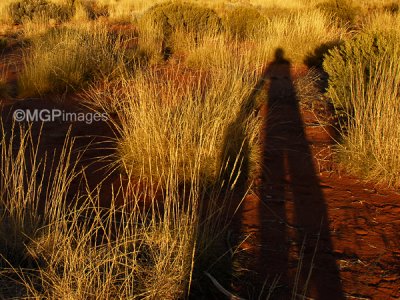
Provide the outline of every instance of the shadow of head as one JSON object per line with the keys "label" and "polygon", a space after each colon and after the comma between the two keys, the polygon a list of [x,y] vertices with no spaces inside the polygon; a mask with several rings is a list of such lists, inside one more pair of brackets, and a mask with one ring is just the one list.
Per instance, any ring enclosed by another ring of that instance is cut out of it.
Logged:
{"label": "shadow of head", "polygon": [[274,61],[275,63],[284,64],[289,64],[289,59],[288,61],[285,57],[285,53],[283,49],[283,48],[278,47],[275,51],[274,56]]}

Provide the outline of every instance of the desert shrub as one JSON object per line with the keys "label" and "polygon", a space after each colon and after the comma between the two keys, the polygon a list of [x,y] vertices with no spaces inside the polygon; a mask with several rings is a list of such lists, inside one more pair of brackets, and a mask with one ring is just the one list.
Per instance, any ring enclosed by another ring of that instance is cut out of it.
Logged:
{"label": "desert shrub", "polygon": [[228,11],[224,19],[224,26],[227,32],[233,37],[242,40],[246,39],[250,36],[256,31],[257,27],[261,26],[266,20],[255,7],[243,7],[239,6],[232,9]]}
{"label": "desert shrub", "polygon": [[21,24],[25,20],[33,20],[37,18],[43,18],[54,19],[60,22],[66,21],[72,17],[73,13],[73,5],[61,5],[49,2],[45,0],[21,0],[21,1],[13,3],[9,6],[9,13],[11,18],[15,24]]}
{"label": "desert shrub", "polygon": [[366,85],[373,81],[375,75],[372,71],[377,63],[381,63],[389,59],[394,50],[395,46],[399,41],[395,34],[364,33],[356,36],[355,38],[345,41],[343,45],[330,51],[323,64],[323,68],[329,74],[329,80],[328,95],[333,98],[335,106],[337,110],[344,110],[348,112],[352,111],[350,95],[351,83],[354,76],[354,72],[355,68],[361,68],[363,71],[363,80]]}
{"label": "desert shrub", "polygon": [[163,28],[175,29],[203,33],[208,31],[219,30],[221,25],[220,19],[214,10],[191,3],[182,2],[184,3],[168,3],[158,4],[152,7],[144,14],[143,18],[149,18],[156,24],[157,24]]}
{"label": "desert shrub", "polygon": [[357,10],[352,4],[349,0],[328,0],[328,1],[318,4],[318,8],[324,12],[331,14],[336,17],[338,21],[340,26],[351,26],[354,24],[357,14]]}
{"label": "desert shrub", "polygon": [[330,52],[324,63],[324,67],[330,76],[329,81],[328,95],[332,98],[335,106],[342,111],[340,121],[342,133],[342,142],[339,148],[339,157],[349,171],[356,174],[389,186],[399,186],[400,163],[399,146],[400,127],[394,120],[400,119],[400,107],[398,102],[400,95],[400,68],[398,63],[400,52],[400,39],[395,35],[373,33],[359,35],[355,39],[348,41],[341,47]]}
{"label": "desert shrub", "polygon": [[160,48],[163,55],[172,51],[174,47],[171,36],[174,32],[183,32],[187,34],[192,34],[194,44],[205,34],[221,30],[221,20],[214,10],[197,5],[193,3],[176,3],[166,2],[168,3],[157,4],[145,12],[139,22],[142,32],[149,29],[157,32],[158,38],[154,39],[155,48]]}

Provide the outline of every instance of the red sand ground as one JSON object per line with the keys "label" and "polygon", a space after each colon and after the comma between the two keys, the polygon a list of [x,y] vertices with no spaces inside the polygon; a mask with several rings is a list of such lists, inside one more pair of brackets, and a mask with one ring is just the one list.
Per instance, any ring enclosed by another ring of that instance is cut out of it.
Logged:
{"label": "red sand ground", "polygon": [[[307,299],[400,299],[400,194],[394,190],[381,189],[353,177],[338,173],[332,160],[331,141],[321,128],[304,126],[310,113],[300,110],[294,94],[289,66],[284,63],[274,63],[266,70],[265,79],[270,83],[265,85],[272,100],[260,111],[265,120],[264,133],[264,161],[266,168],[257,185],[257,193],[247,196],[232,228],[237,241],[241,236],[250,235],[234,257],[235,265],[233,269],[238,278],[229,289],[245,297],[259,295],[265,280],[267,292],[275,277],[280,277],[270,298],[275,299],[289,299],[294,287],[298,287],[295,293],[301,295],[304,285],[308,287]],[[81,149],[90,142],[105,142],[99,135],[107,137],[112,134],[110,128],[104,123],[95,126],[82,123],[73,123],[72,136],[78,137],[76,149]],[[61,105],[39,100],[19,101],[2,99],[2,115],[9,123],[13,111],[18,108],[45,108],[56,107],[75,111],[80,109],[73,105]],[[52,124],[45,125],[42,134],[43,150],[60,148],[70,124]],[[103,174],[98,171],[99,165],[93,164],[93,156],[112,154],[112,151],[103,148],[102,153],[98,147],[85,153],[82,166],[89,167],[94,186]],[[10,80],[15,80],[15,69],[10,71]],[[301,264],[297,286],[296,273]],[[309,266],[313,266],[310,278]],[[246,285],[241,284],[242,280],[247,281]],[[116,180],[111,177],[109,182]]]}

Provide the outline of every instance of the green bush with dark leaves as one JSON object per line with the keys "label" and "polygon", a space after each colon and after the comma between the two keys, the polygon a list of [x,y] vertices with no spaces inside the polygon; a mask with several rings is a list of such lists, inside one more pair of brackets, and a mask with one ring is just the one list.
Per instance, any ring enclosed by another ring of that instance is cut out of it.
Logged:
{"label": "green bush with dark leaves", "polygon": [[72,1],[70,5],[61,5],[49,2],[45,0],[23,0],[13,3],[11,3],[8,10],[11,18],[14,24],[21,24],[25,20],[32,20],[43,17],[44,18],[54,19],[58,22],[62,22],[66,21],[71,18],[74,12],[74,7]]}

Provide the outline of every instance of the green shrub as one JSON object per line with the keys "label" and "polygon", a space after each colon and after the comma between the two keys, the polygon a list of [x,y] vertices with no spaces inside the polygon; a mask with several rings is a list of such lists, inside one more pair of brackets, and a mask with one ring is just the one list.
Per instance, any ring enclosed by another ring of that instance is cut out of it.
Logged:
{"label": "green shrub", "polygon": [[398,63],[400,56],[400,40],[395,34],[391,34],[386,33],[362,34],[347,42],[339,48],[331,51],[324,62],[324,67],[329,75],[329,83],[328,94],[333,100],[335,106],[341,110],[340,124],[342,132],[342,139],[338,149],[339,158],[349,172],[386,185],[399,187],[400,161],[399,149],[400,145],[400,125],[396,122],[400,117],[400,107],[399,103],[400,91],[400,67]]}
{"label": "green shrub", "polygon": [[394,34],[364,33],[357,36],[353,39],[345,41],[343,45],[337,48],[330,50],[324,61],[323,66],[324,70],[329,74],[329,86],[327,92],[329,96],[333,99],[335,107],[339,111],[343,110],[350,113],[352,111],[350,95],[351,83],[356,69],[361,68],[363,73],[363,81],[367,86],[369,82],[373,82],[375,74],[371,70],[375,69],[376,65],[388,60],[393,53],[395,46],[399,41]]}
{"label": "green shrub", "polygon": [[196,32],[203,33],[215,30],[219,30],[221,26],[221,22],[219,17],[214,10],[191,3],[169,3],[158,4],[152,7],[144,14],[143,18],[150,18],[154,23],[163,28],[169,28],[175,30],[182,30],[190,32]]}
{"label": "green shrub", "polygon": [[353,6],[351,2],[347,0],[328,0],[328,1],[318,4],[318,8],[324,12],[331,14],[336,17],[340,26],[350,26],[354,25],[355,19],[357,15],[357,9]]}
{"label": "green shrub", "polygon": [[62,22],[66,21],[72,17],[74,11],[72,3],[69,5],[60,5],[43,0],[21,0],[21,1],[13,3],[9,7],[9,14],[11,18],[15,24],[21,24],[25,20],[33,20],[37,18],[43,17],[57,20],[58,22]]}
{"label": "green shrub", "polygon": [[231,37],[237,38],[243,40],[251,36],[256,30],[260,25],[264,23],[266,19],[262,16],[258,10],[252,7],[235,7],[227,12],[224,23],[225,30],[229,33]]}
{"label": "green shrub", "polygon": [[190,35],[194,38],[192,42],[197,43],[198,39],[208,33],[216,32],[220,31],[222,27],[221,20],[214,10],[191,3],[181,2],[183,3],[174,3],[168,2],[166,3],[158,4],[147,10],[139,21],[139,25],[143,31],[150,27],[157,32],[160,36],[155,43],[161,43],[160,47],[162,55],[166,56],[166,54],[170,55],[174,48],[173,41],[171,37],[174,32],[185,32],[189,37]]}

